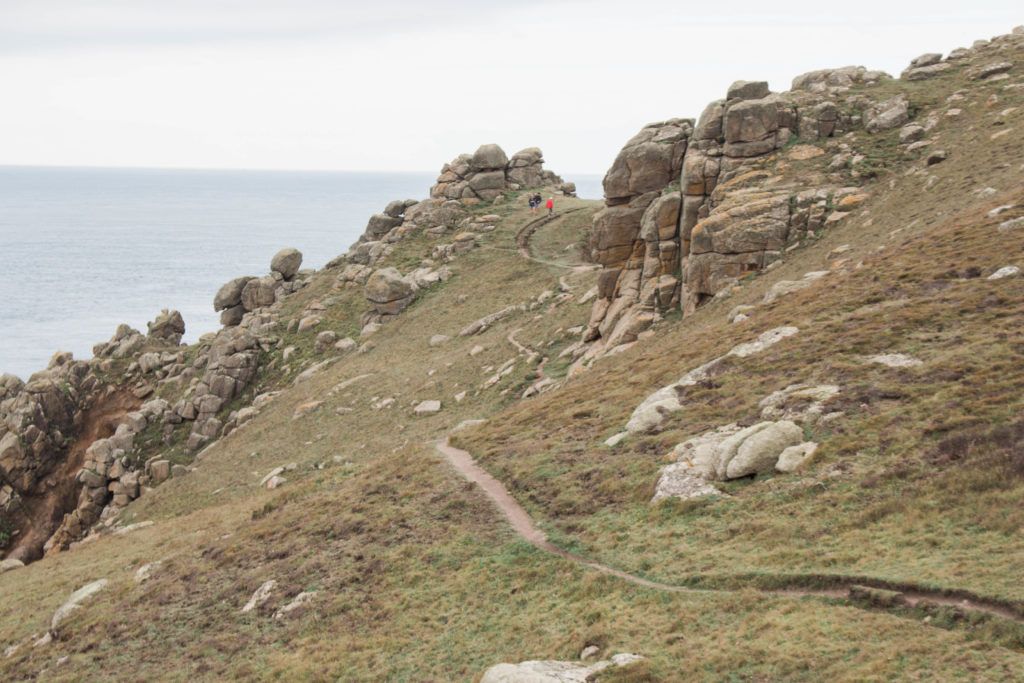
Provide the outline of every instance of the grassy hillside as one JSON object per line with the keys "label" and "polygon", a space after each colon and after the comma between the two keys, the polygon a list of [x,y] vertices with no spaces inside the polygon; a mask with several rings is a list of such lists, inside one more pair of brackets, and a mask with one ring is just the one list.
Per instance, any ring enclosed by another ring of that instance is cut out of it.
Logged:
{"label": "grassy hillside", "polygon": [[[164,484],[129,506],[126,521],[155,521],[149,528],[108,536],[0,576],[0,649],[0,675],[9,680],[474,680],[492,663],[530,659],[576,659],[584,646],[642,654],[645,661],[601,680],[1019,680],[1024,673],[1024,628],[1020,621],[952,609],[877,609],[837,597],[762,592],[759,588],[822,586],[843,575],[969,594],[1024,607],[1019,575],[1024,555],[1024,278],[986,279],[1002,265],[1024,265],[1023,228],[1000,231],[999,225],[1024,215],[1024,135],[1024,115],[1024,87],[1005,88],[1021,80],[973,81],[958,67],[931,81],[879,85],[908,93],[918,118],[932,111],[943,117],[930,149],[945,149],[949,159],[932,166],[897,146],[898,130],[847,139],[871,161],[870,198],[840,223],[686,319],[674,314],[654,326],[652,336],[537,397],[520,398],[542,376],[563,380],[569,360],[557,356],[579,338],[596,274],[579,260],[596,201],[560,200],[561,217],[536,229],[524,259],[515,238],[534,217],[520,199],[473,211],[502,217],[476,248],[452,261],[453,278],[422,293],[412,306],[350,353],[297,385],[298,373],[324,358],[313,350],[314,333],[283,333],[281,347],[296,347],[287,361],[275,350],[253,392],[282,391],[256,418],[206,451],[193,472]],[[760,476],[723,484],[724,496],[649,504],[659,472],[675,443],[723,424],[756,422],[761,398],[794,383],[839,385],[828,409],[844,414],[806,435],[821,444],[813,462],[799,474]],[[669,592],[633,585],[539,550],[518,538],[479,490],[453,472],[435,450],[435,443],[469,418],[487,420],[452,437],[500,480],[561,548],[669,584],[716,590]],[[801,331],[760,355],[730,359],[712,380],[694,387],[662,432],[605,446],[645,396],[737,344],[783,324]],[[297,317],[313,302],[327,302],[320,328],[358,337],[362,287],[335,287],[337,269],[327,269],[287,301],[284,318]],[[110,581],[47,646],[32,647],[70,592],[100,577]],[[770,175],[789,180],[825,174],[829,155],[797,162],[784,150],[764,162]],[[406,272],[428,255],[437,240],[423,234],[399,243],[386,262]],[[760,304],[772,284],[829,269],[811,288]],[[458,336],[466,325],[508,306],[523,307],[477,336]],[[907,354],[923,363],[895,369],[864,360],[885,352]],[[278,620],[276,611],[305,591],[316,591],[306,610]],[[243,606],[266,580],[277,581],[266,604],[243,614]],[[279,465],[287,482],[270,492],[258,482]],[[730,323],[727,313],[738,304],[756,305],[746,322]],[[441,400],[441,412],[420,417],[412,409],[424,400]],[[1005,58],[1024,64],[1020,49]]]}

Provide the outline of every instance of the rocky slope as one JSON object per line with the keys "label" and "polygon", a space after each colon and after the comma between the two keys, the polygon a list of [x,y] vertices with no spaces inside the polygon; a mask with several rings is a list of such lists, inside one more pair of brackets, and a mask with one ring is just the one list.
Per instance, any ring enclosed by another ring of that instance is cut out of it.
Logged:
{"label": "rocky slope", "polygon": [[[1012,681],[1024,666],[1024,596],[1016,582],[1024,485],[1020,420],[1024,159],[1024,36],[1018,31],[947,55],[922,55],[897,79],[859,67],[813,71],[775,95],[759,82],[736,82],[697,119],[677,118],[644,127],[620,152],[605,178],[605,204],[578,200],[532,147],[511,157],[492,144],[445,164],[428,200],[396,200],[371,217],[360,241],[320,271],[303,271],[295,249],[274,255],[268,275],[237,277],[215,293],[223,329],[182,347],[183,320],[173,311],[161,312],[145,334],[123,326],[85,362],[61,354],[27,382],[0,380],[0,524],[4,594],[21,596],[0,606],[0,668],[10,678],[126,678],[117,662],[132,661],[132,677],[449,680],[634,680],[983,678]],[[526,517],[523,538],[436,453],[434,444],[449,437]],[[528,213],[524,197],[535,188],[560,194],[554,219]]]}

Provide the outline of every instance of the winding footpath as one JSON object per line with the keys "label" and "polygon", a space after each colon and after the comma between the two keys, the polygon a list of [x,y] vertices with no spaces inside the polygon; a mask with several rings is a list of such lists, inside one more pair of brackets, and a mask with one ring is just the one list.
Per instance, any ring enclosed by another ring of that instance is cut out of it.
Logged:
{"label": "winding footpath", "polygon": [[[905,608],[936,606],[949,607],[966,612],[979,613],[1024,624],[1024,605],[981,597],[964,590],[934,590],[908,583],[896,583],[869,577],[816,574],[795,574],[777,577],[784,582],[789,582],[792,587],[764,588],[748,580],[748,585],[737,588],[702,588],[669,584],[652,580],[600,563],[559,547],[549,541],[545,533],[537,527],[527,512],[512,496],[501,482],[481,467],[468,451],[453,446],[447,438],[435,444],[437,450],[459,474],[482,490],[521,538],[540,550],[570,561],[588,569],[646,588],[665,592],[701,594],[724,593],[753,589],[765,594],[795,598],[810,597],[849,601],[859,607],[856,593],[863,588],[899,592],[901,602],[894,606]],[[517,233],[516,242],[520,255],[524,258],[549,265],[568,267],[560,264],[543,261],[533,256],[530,249],[530,239],[539,228],[567,214],[582,210],[582,207],[540,217],[528,222]],[[522,354],[537,353],[514,339],[520,328],[509,333],[507,340]],[[831,585],[823,588],[805,587],[811,582]],[[539,372],[543,378],[543,361]],[[694,579],[711,578],[694,575]]]}
{"label": "winding footpath", "polygon": [[[594,571],[617,578],[638,586],[666,592],[703,594],[734,592],[741,588],[699,588],[668,584],[644,578],[589,559],[561,548],[550,542],[544,532],[536,526],[527,512],[511,495],[502,483],[482,468],[467,451],[452,446],[447,439],[436,443],[437,450],[459,474],[480,488],[491,500],[519,536],[538,549],[573,562]],[[811,597],[847,600],[858,587],[897,591],[902,595],[902,607],[946,606],[969,612],[981,613],[1024,624],[1024,608],[1010,603],[1003,603],[970,595],[965,591],[944,592],[906,584],[895,584],[866,577],[852,577],[821,575],[790,575],[784,578],[795,583],[793,588],[766,589],[752,584],[743,588],[757,590],[766,594],[790,597]],[[808,581],[815,580],[833,582],[833,587],[825,588],[796,587],[801,580]]]}
{"label": "winding footpath", "polygon": [[580,266],[574,266],[541,259],[533,255],[530,246],[530,242],[535,232],[543,226],[569,215],[586,209],[589,207],[578,207],[561,211],[532,220],[523,225],[517,233],[515,239],[519,254],[524,258],[545,265],[569,269],[576,269]]}

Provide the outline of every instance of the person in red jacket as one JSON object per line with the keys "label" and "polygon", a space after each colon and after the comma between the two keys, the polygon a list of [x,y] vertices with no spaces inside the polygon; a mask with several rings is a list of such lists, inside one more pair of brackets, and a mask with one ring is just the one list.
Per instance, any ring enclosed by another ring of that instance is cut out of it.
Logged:
{"label": "person in red jacket", "polygon": [[549,216],[553,214],[554,203],[553,198],[554,197],[549,197],[546,203],[546,207],[548,210],[548,214]]}

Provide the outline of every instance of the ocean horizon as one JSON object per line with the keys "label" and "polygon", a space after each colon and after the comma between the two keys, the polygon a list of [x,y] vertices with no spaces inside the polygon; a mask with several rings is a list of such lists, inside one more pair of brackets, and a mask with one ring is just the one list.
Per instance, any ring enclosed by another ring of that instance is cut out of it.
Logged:
{"label": "ocean horizon", "polygon": [[[0,371],[24,378],[44,368],[55,351],[71,351],[77,359],[90,359],[93,344],[108,340],[121,322],[141,330],[164,308],[180,310],[186,322],[185,342],[220,328],[211,302],[219,286],[235,276],[266,274],[273,253],[284,247],[296,247],[304,254],[303,268],[319,268],[349,248],[363,232],[368,218],[394,199],[425,199],[437,172],[387,172],[0,166],[0,250],[8,264],[0,273]],[[600,198],[600,176],[592,174],[564,175],[576,184],[581,197]]]}

